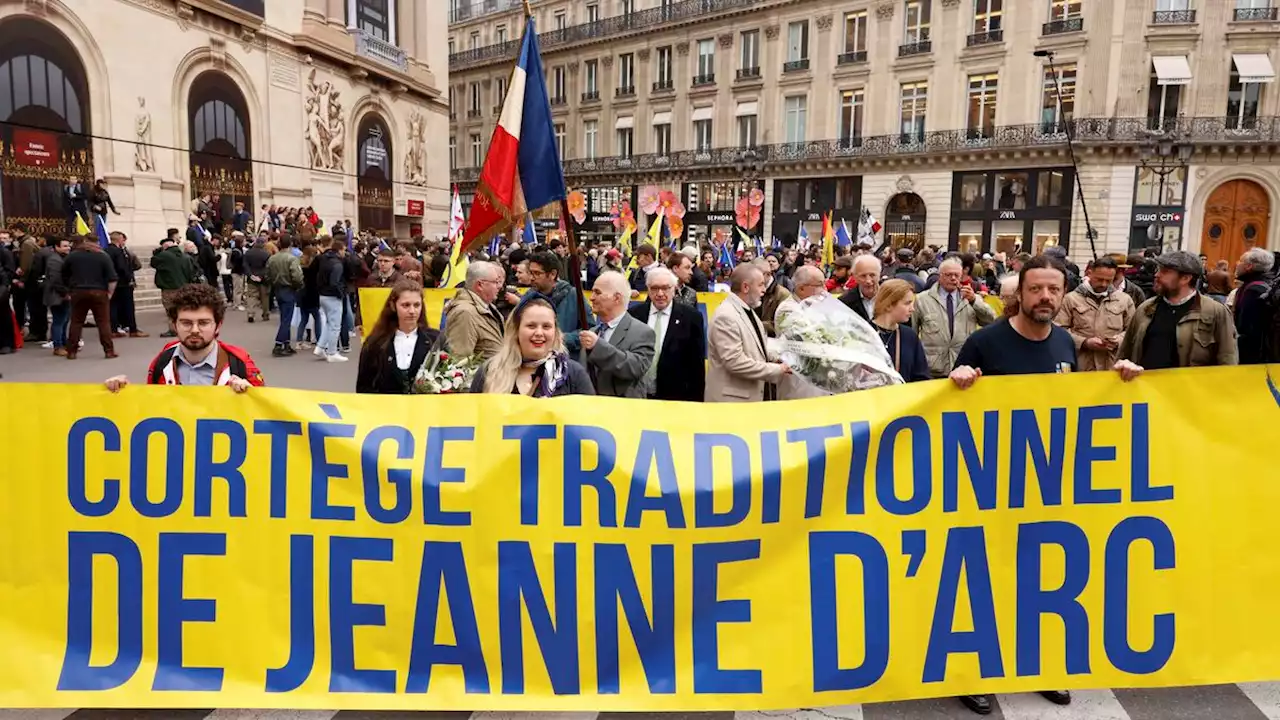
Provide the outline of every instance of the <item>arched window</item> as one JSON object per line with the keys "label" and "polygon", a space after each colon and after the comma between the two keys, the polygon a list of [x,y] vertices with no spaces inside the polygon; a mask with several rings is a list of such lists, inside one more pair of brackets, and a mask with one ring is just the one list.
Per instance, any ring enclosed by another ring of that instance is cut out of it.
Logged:
{"label": "arched window", "polygon": [[384,123],[374,115],[367,115],[360,127],[359,138],[358,173],[361,177],[385,180],[391,180],[391,164],[390,135]]}
{"label": "arched window", "polygon": [[214,215],[210,220],[216,229],[235,218],[237,202],[252,214],[256,209],[253,199],[253,172],[250,116],[244,95],[231,78],[222,72],[211,70],[201,73],[192,83],[188,100],[189,143],[191,170],[191,194],[194,199],[207,195]]}
{"label": "arched window", "polygon": [[359,229],[371,231],[385,238],[392,233],[394,225],[394,195],[391,134],[382,118],[375,113],[368,113],[360,121],[357,132],[358,154],[357,158],[358,182],[357,198]]}

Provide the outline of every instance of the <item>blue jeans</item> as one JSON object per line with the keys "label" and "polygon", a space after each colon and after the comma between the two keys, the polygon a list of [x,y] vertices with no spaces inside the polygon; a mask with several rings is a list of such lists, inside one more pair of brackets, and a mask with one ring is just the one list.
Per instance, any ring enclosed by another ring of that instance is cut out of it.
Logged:
{"label": "blue jeans", "polygon": [[333,355],[338,353],[339,332],[342,324],[343,298],[334,296],[322,296],[320,298],[321,311],[324,316],[325,326],[318,345],[326,355]]}
{"label": "blue jeans", "polygon": [[70,306],[69,301],[64,300],[61,304],[50,308],[52,315],[52,323],[51,338],[54,348],[65,348],[67,340],[68,330],[70,315]]}
{"label": "blue jeans", "polygon": [[275,292],[280,312],[278,317],[279,323],[275,341],[277,345],[284,346],[290,344],[290,333],[297,293],[290,287],[276,287]]}
{"label": "blue jeans", "polygon": [[318,343],[321,327],[321,317],[319,307],[309,308],[303,308],[299,307],[298,312],[300,317],[295,336],[296,342],[303,342],[309,319],[314,327],[314,334]]}

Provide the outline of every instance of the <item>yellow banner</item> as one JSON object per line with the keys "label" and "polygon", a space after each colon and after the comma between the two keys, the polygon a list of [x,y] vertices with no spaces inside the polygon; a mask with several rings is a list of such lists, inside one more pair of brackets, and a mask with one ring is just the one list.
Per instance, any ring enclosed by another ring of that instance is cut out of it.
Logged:
{"label": "yellow banner", "polygon": [[[389,288],[360,288],[360,311],[363,327],[366,333],[370,331],[383,307],[390,292]],[[424,294],[424,304],[430,326],[441,330],[444,325],[445,306],[456,294],[456,289],[425,289]],[[705,326],[709,328],[709,320],[724,298],[724,293],[698,293],[699,310],[704,314]],[[648,293],[642,293],[632,304],[645,302]],[[584,294],[589,303],[591,291],[587,290]]]}
{"label": "yellow banner", "polygon": [[717,710],[807,707],[982,692],[1222,683],[1280,678],[1275,456],[1280,410],[1262,366],[1153,373],[1125,385],[1109,373],[983,379],[964,393],[941,381],[793,403],[717,406],[578,397],[544,401],[508,396],[376,397],[262,389],[238,396],[224,389],[134,386],[117,395],[89,386],[6,384],[0,440],[8,465],[0,491],[0,707],[233,707],[506,710]]}

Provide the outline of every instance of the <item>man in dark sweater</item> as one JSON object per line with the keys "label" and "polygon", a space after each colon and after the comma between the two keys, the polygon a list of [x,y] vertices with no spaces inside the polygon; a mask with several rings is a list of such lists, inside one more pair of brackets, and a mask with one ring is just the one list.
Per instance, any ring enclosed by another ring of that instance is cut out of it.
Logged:
{"label": "man in dark sweater", "polygon": [[1156,295],[1139,306],[1127,329],[1120,350],[1120,357],[1152,370],[1179,367],[1234,365],[1238,362],[1236,331],[1231,312],[1226,306],[1197,292],[1196,287],[1203,271],[1197,255],[1184,251],[1173,251],[1161,255],[1155,262],[1158,267],[1153,286]]}
{"label": "man in dark sweater", "polygon": [[76,358],[86,317],[91,311],[105,355],[109,359],[117,357],[114,349],[109,307],[110,299],[115,290],[118,278],[110,258],[98,246],[94,240],[81,237],[62,265],[61,273],[64,284],[69,290],[71,314],[66,357],[72,360]]}
{"label": "man in dark sweater", "polygon": [[117,276],[116,290],[111,300],[111,307],[113,338],[129,337],[141,338],[149,336],[138,328],[134,301],[136,258],[126,249],[127,237],[123,232],[115,231],[110,233],[110,243],[106,250]]}
{"label": "man in dark sweater", "polygon": [[266,278],[266,268],[270,255],[266,249],[264,242],[260,236],[249,249],[245,251],[243,259],[245,278],[245,304],[249,322],[253,324],[256,315],[260,315],[263,321],[269,321],[269,295],[270,287]]}

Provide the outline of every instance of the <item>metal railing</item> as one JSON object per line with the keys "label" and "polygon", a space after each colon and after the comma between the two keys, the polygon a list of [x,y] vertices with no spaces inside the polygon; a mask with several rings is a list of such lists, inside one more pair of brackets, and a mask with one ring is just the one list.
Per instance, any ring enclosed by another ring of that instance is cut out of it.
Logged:
{"label": "metal railing", "polygon": [[478,108],[473,108],[467,110],[467,118],[472,119],[478,118],[482,116],[482,111]]}
{"label": "metal railing", "polygon": [[709,73],[707,74],[693,75],[691,82],[692,86],[695,87],[710,85],[715,85],[715,73]]}
{"label": "metal railing", "polygon": [[898,57],[906,57],[930,53],[932,50],[932,44],[930,40],[924,40],[919,42],[903,44],[899,46]]}
{"label": "metal railing", "polygon": [[805,71],[809,69],[810,65],[808,57],[785,62],[783,66],[783,72],[786,73]]}
{"label": "metal railing", "polygon": [[1042,27],[1042,35],[1047,36],[1072,32],[1078,32],[1083,30],[1083,17],[1071,17],[1065,19],[1055,20],[1044,23]]}
{"label": "metal railing", "polygon": [[599,90],[585,91],[581,95],[581,102],[585,103],[592,102],[598,102],[600,99]]}
{"label": "metal railing", "polygon": [[635,97],[635,92],[635,85],[628,85],[615,88],[615,98]]}
{"label": "metal railing", "polygon": [[[1158,121],[1144,117],[1127,118],[1080,118],[1071,120],[986,128],[978,135],[967,129],[906,133],[755,146],[755,160],[763,164],[765,173],[773,166],[810,160],[855,159],[876,159],[1014,148],[1065,147],[1069,131],[1074,142],[1084,145],[1129,147],[1167,132],[1179,138],[1180,142],[1202,145],[1280,145],[1280,117],[1237,118],[1229,117],[1166,118],[1159,122],[1164,132],[1152,128]],[[588,159],[569,159],[563,164],[566,177],[587,177],[635,171],[704,169],[732,172],[743,151],[737,146]],[[452,175],[453,182],[473,182],[479,177],[479,167],[456,169]]]}
{"label": "metal railing", "polygon": [[981,33],[974,33],[967,36],[966,46],[971,47],[999,43],[1003,42],[1003,30],[997,29]]}
{"label": "metal railing", "polygon": [[1274,7],[1267,7],[1263,8],[1236,8],[1234,11],[1233,20],[1239,22],[1255,22],[1276,21],[1280,15],[1280,8]]}
{"label": "metal railing", "polygon": [[[754,6],[766,0],[684,0],[665,7],[655,7],[635,12],[539,33],[538,37],[541,48],[545,51],[579,42],[610,37],[622,33],[647,30],[665,26],[671,23]],[[520,45],[520,39],[513,40],[453,53],[449,57],[450,70],[496,61],[513,59]]]}
{"label": "metal railing", "polygon": [[365,57],[393,67],[403,72],[407,71],[407,53],[395,45],[358,28],[350,28],[349,31],[355,41],[355,49],[358,56]]}
{"label": "metal railing", "polygon": [[567,105],[567,97],[563,95],[557,95],[550,98],[550,105],[554,106]]}
{"label": "metal railing", "polygon": [[673,80],[669,79],[652,82],[652,92],[672,91],[674,88]]}
{"label": "metal railing", "polygon": [[755,67],[737,69],[736,74],[736,80],[758,79],[761,78],[761,68],[757,66]]}
{"label": "metal railing", "polygon": [[1192,9],[1185,10],[1176,10],[1154,11],[1152,18],[1152,24],[1190,24],[1196,22],[1196,10]]}
{"label": "metal railing", "polygon": [[867,62],[867,52],[865,51],[855,51],[842,53],[838,56],[837,65],[845,65]]}

